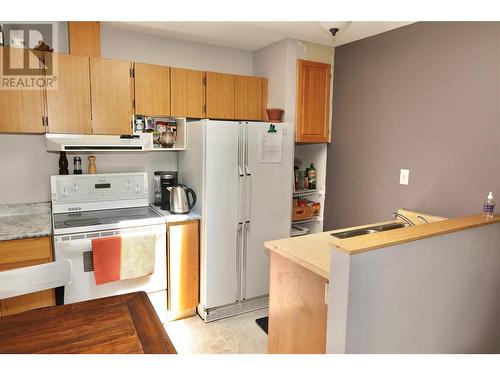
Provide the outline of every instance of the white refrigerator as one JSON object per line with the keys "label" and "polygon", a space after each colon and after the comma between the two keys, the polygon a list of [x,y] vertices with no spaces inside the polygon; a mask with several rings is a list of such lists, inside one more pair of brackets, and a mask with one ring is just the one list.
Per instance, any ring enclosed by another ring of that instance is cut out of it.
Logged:
{"label": "white refrigerator", "polygon": [[269,132],[272,128],[270,123],[202,120],[187,123],[188,149],[179,154],[179,180],[193,188],[199,198],[194,210],[201,214],[200,239],[200,304],[197,312],[207,322],[268,306],[269,278],[269,254],[264,245],[264,241],[289,237],[290,231],[293,176],[294,125],[282,123],[273,124],[275,132]]}

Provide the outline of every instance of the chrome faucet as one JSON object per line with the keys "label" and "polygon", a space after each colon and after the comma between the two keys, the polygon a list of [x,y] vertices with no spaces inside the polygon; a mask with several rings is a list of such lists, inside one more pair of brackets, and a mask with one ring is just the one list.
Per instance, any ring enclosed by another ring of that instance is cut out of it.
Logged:
{"label": "chrome faucet", "polygon": [[415,226],[415,224],[409,219],[403,215],[399,213],[395,212],[393,212],[393,218],[396,219],[398,217],[402,219],[404,221],[409,225],[411,226]]}
{"label": "chrome faucet", "polygon": [[418,215],[417,218],[421,220],[425,223],[429,223],[427,219],[420,215]]}

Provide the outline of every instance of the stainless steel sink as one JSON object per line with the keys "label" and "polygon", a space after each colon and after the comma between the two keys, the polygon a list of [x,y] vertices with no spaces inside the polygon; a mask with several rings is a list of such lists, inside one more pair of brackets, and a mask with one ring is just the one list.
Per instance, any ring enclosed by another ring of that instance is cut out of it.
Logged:
{"label": "stainless steel sink", "polygon": [[380,232],[397,229],[403,228],[409,226],[401,223],[390,223],[366,228],[358,229],[347,230],[342,232],[332,233],[331,236],[341,239],[349,238],[357,236],[365,235]]}

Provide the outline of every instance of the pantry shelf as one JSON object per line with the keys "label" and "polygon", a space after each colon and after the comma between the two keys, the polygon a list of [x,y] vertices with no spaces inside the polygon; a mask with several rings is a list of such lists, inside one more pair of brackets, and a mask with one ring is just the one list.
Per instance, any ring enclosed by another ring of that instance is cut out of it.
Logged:
{"label": "pantry shelf", "polygon": [[319,216],[315,216],[315,217],[300,220],[292,221],[292,224],[300,224],[314,222],[318,222],[322,220],[323,219]]}
{"label": "pantry shelf", "polygon": [[301,190],[298,190],[292,193],[294,198],[299,197],[309,196],[314,195],[321,195],[323,194],[323,190],[321,189],[305,189]]}

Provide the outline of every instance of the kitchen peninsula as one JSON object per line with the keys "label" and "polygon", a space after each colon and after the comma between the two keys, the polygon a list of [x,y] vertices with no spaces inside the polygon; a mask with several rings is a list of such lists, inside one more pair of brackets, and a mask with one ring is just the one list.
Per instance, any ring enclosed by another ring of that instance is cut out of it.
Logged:
{"label": "kitchen peninsula", "polygon": [[[347,231],[343,229],[305,236],[265,242],[271,258],[269,325],[269,353],[429,353],[490,352],[498,350],[499,340],[494,338],[497,331],[486,334],[480,330],[479,323],[494,319],[491,312],[499,311],[500,303],[494,298],[484,302],[481,296],[493,296],[500,279],[492,265],[500,265],[500,216],[488,220],[479,215],[450,219],[421,215],[430,223],[342,239],[330,235]],[[391,223],[387,222],[362,226],[348,229],[360,229]],[[481,343],[477,337],[485,337]]]}

